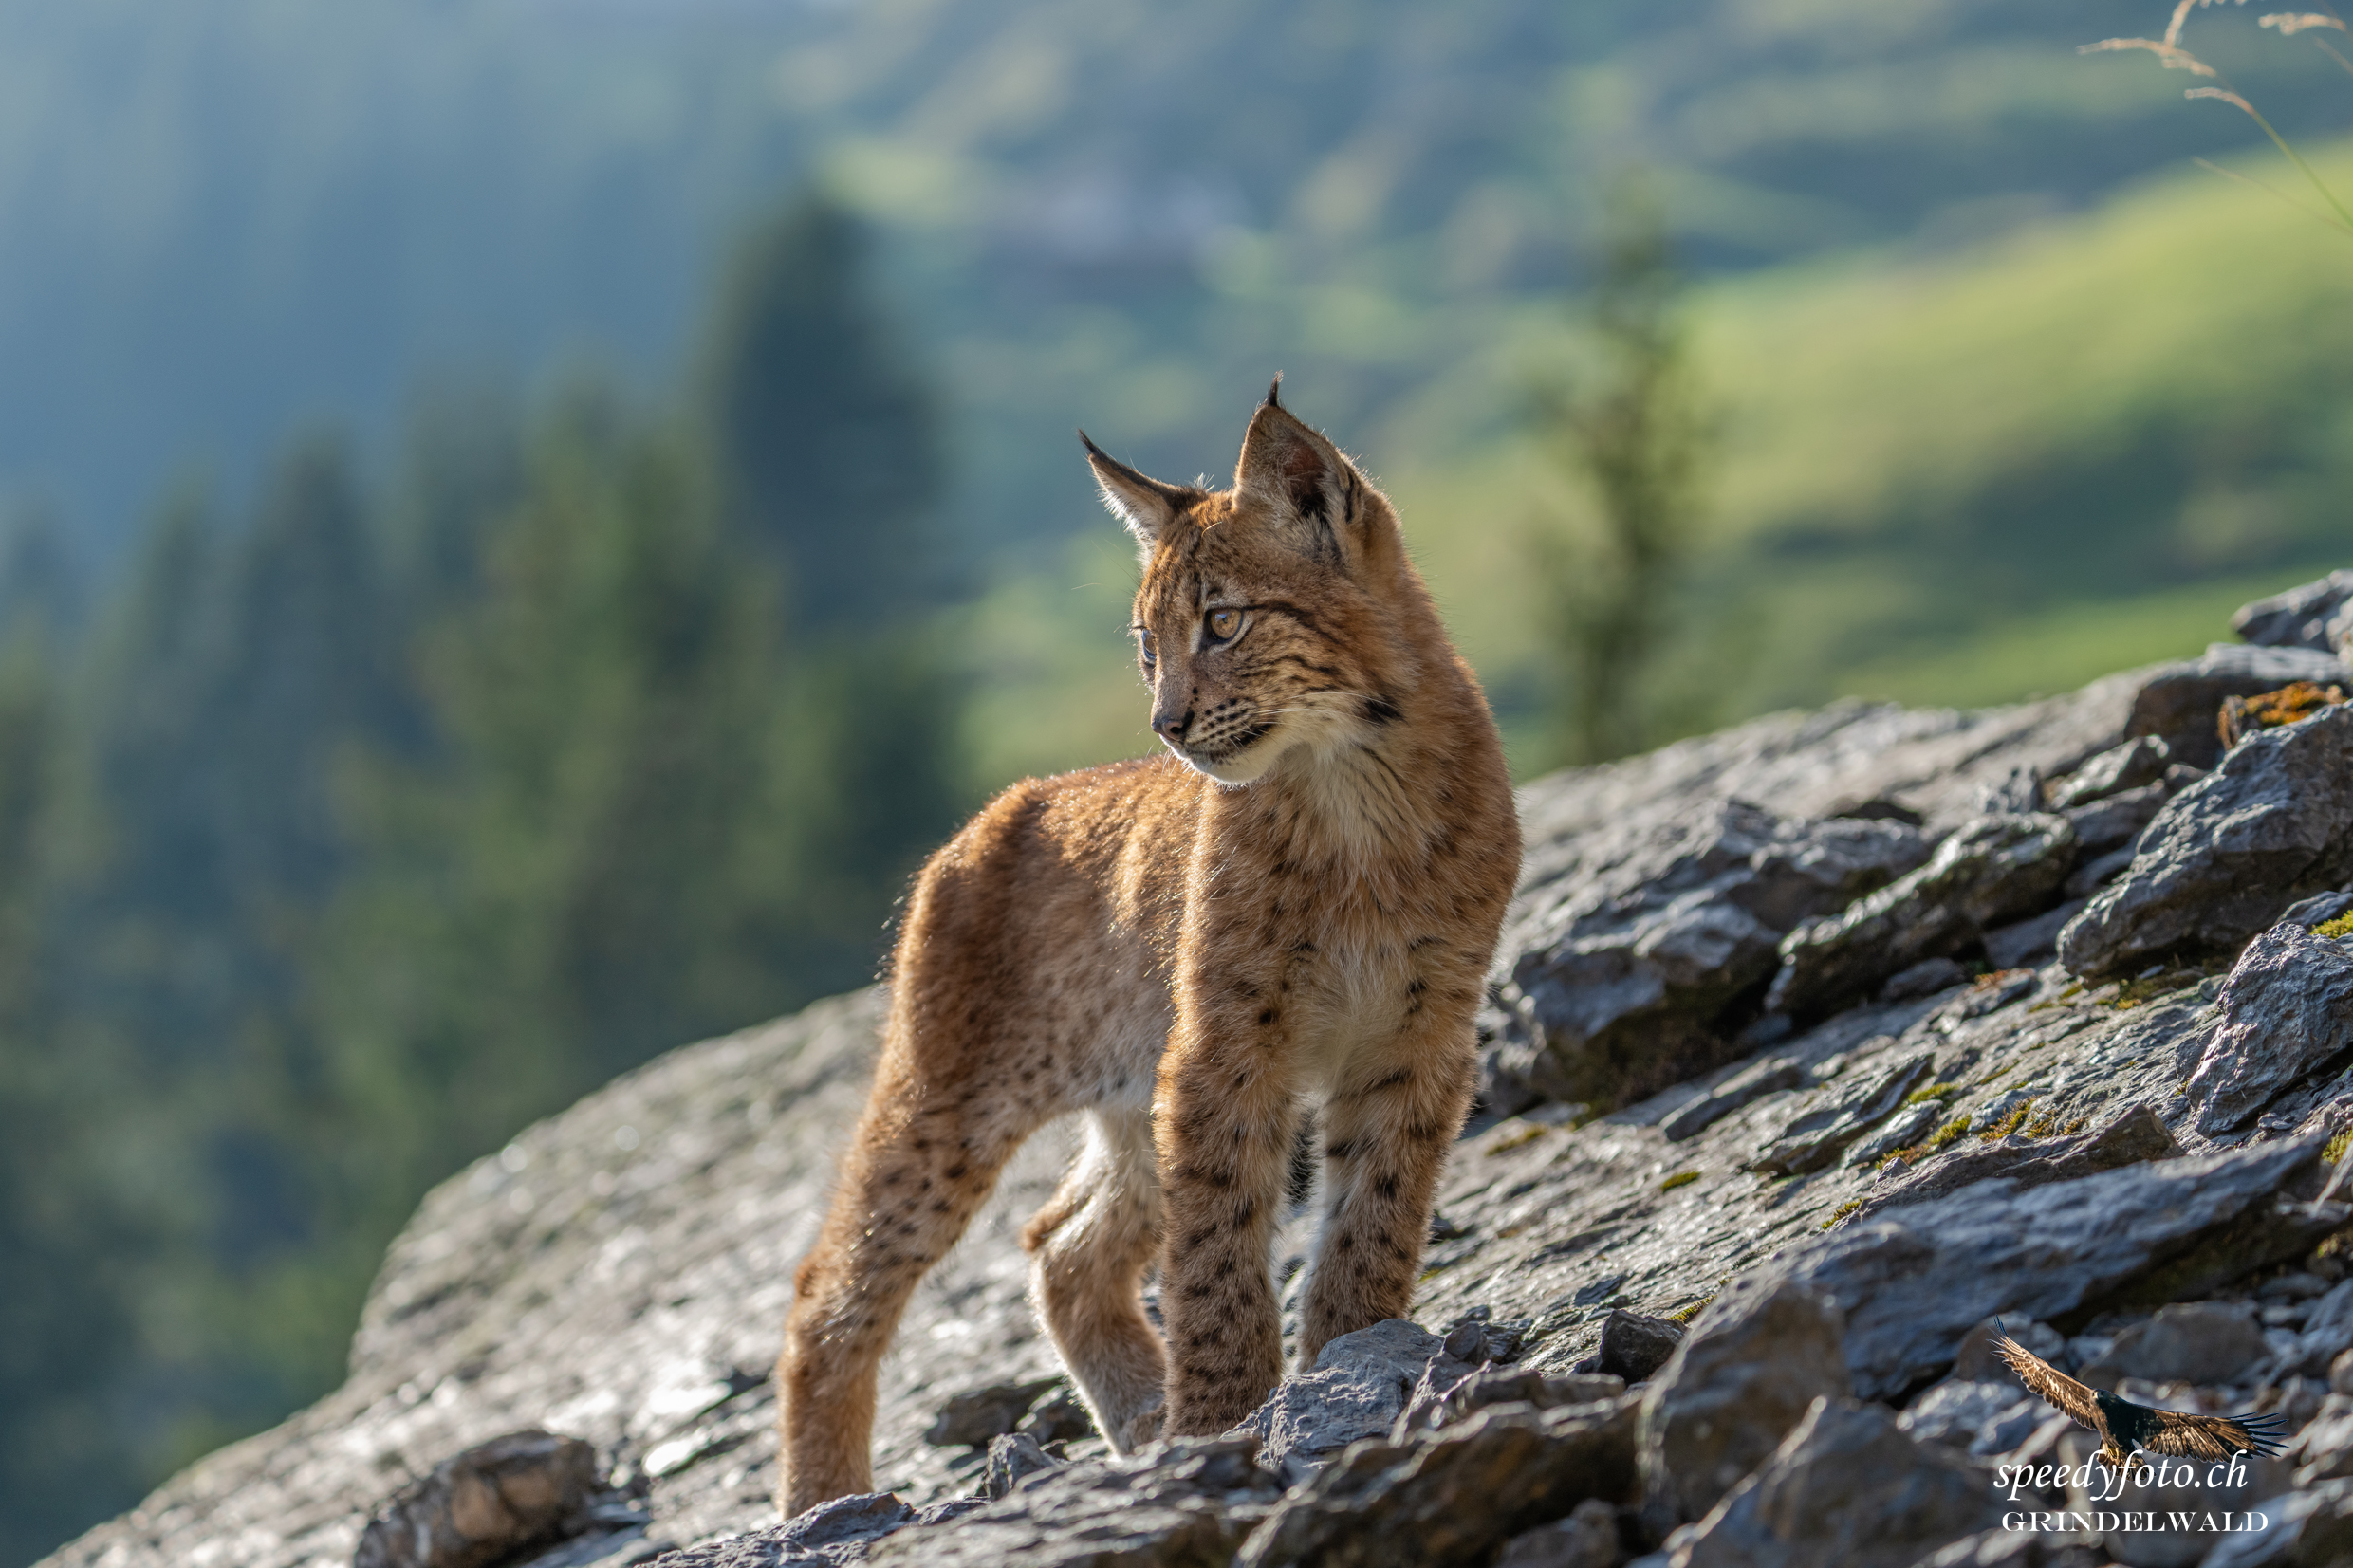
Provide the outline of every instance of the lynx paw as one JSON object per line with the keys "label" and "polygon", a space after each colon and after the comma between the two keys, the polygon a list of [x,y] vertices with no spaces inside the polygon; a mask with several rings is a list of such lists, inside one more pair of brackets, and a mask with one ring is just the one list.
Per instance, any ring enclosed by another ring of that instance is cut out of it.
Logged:
{"label": "lynx paw", "polygon": [[1158,1439],[1164,1428],[1165,1403],[1157,1402],[1132,1415],[1117,1432],[1108,1434],[1116,1450],[1123,1454],[1132,1453]]}

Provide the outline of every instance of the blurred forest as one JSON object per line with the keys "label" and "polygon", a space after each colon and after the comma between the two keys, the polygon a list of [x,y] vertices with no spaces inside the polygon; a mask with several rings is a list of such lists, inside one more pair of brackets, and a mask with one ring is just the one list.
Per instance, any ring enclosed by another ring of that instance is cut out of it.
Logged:
{"label": "blurred forest", "polygon": [[[2247,121],[2139,60],[2077,58],[2075,45],[2164,26],[2150,0],[1464,0],[1437,9],[1394,0],[23,0],[0,9],[0,1568],[27,1562],[188,1460],[331,1389],[380,1251],[428,1186],[629,1065],[870,977],[904,876],[967,809],[1011,777],[1139,752],[1150,743],[1123,641],[1133,558],[1097,508],[1070,428],[1166,478],[1220,472],[1267,378],[1378,471],[1526,770],[1843,693],[1993,703],[2202,646],[2238,601],[2343,562],[2353,460],[2353,266],[2303,214],[2182,161],[2273,168]],[[2348,186],[2350,83],[2313,49],[2201,11],[2198,47]],[[1616,559],[1615,600],[1566,616],[1563,583]]]}
{"label": "blurred forest", "polygon": [[962,802],[953,748],[955,693],[920,592],[941,463],[935,396],[868,291],[865,232],[838,204],[808,194],[740,243],[677,406],[640,408],[611,385],[578,379],[524,411],[486,395],[424,402],[386,479],[372,486],[335,438],[294,439],[249,509],[226,516],[197,490],[174,496],[84,612],[46,532],[20,531],[6,564],[7,640],[0,684],[0,1560],[25,1561],[163,1472],[332,1387],[380,1250],[429,1184],[659,1048],[761,1019],[870,978],[897,890]]}

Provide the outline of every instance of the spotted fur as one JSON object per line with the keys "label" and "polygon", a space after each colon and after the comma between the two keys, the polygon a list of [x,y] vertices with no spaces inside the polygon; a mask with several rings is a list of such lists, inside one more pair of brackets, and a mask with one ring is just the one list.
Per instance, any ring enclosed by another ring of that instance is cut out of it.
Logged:
{"label": "spotted fur", "polygon": [[[1087,447],[1107,503],[1136,535],[1145,566],[1134,614],[1154,727],[1171,754],[1013,785],[935,856],[918,877],[902,921],[880,1066],[818,1243],[799,1269],[779,1367],[785,1512],[868,1488],[877,1367],[918,1278],[954,1243],[1022,1140],[1055,1116],[1083,1114],[1086,1145],[1060,1189],[1026,1227],[1037,1310],[1104,1436],[1122,1453],[1158,1435],[1220,1432],[1251,1411],[1281,1377],[1283,1346],[1269,1256],[1303,1115],[1321,1105],[1324,1217],[1297,1348],[1303,1366],[1332,1337],[1410,1309],[1436,1180],[1473,1093],[1474,1012],[1519,861],[1519,834],[1500,745],[1476,680],[1449,644],[1387,501],[1340,452],[1268,397],[1247,432],[1232,489],[1218,492],[1156,482]],[[1166,1345],[1144,1316],[1140,1286],[1157,1261]]]}

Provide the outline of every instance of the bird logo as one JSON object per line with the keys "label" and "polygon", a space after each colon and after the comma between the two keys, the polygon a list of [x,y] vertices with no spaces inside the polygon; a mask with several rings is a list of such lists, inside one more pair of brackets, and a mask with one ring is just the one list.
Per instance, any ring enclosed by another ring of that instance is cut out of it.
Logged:
{"label": "bird logo", "polygon": [[2139,1404],[2094,1389],[2061,1373],[2010,1337],[1997,1318],[1992,1350],[2014,1372],[2027,1390],[2103,1439],[2099,1456],[2120,1468],[2135,1449],[2161,1456],[2219,1460],[2243,1452],[2270,1458],[2279,1450],[2284,1436],[2279,1415],[2272,1413],[2230,1417],[2197,1415]]}

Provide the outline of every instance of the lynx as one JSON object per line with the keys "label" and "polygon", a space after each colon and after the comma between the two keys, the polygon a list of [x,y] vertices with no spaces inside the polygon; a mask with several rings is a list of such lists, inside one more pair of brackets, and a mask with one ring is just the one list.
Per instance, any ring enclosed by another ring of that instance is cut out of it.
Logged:
{"label": "lynx", "polygon": [[[1251,1412],[1282,1377],[1281,1319],[1269,1262],[1302,1117],[1321,1106],[1323,1218],[1302,1309],[1301,1365],[1333,1337],[1409,1311],[1440,1170],[1473,1093],[1473,1016],[1519,861],[1519,831],[1499,739],[1475,677],[1449,643],[1387,500],[1341,452],[1278,403],[1279,382],[1251,418],[1230,491],[1151,480],[1084,443],[1105,503],[1136,537],[1144,563],[1134,624],[1155,731],[1171,753],[1012,785],[922,869],[903,911],[880,1063],[817,1243],[798,1270],[778,1368],[784,1513],[868,1489],[878,1366],[917,1280],[955,1243],[1018,1145],[1050,1119],[1082,1114],[1084,1147],[1059,1190],[1025,1228],[1035,1308],[1104,1438],[1121,1453],[1161,1435],[1219,1433]],[[1165,1349],[1144,1311],[1142,1285],[1157,1262]]]}

